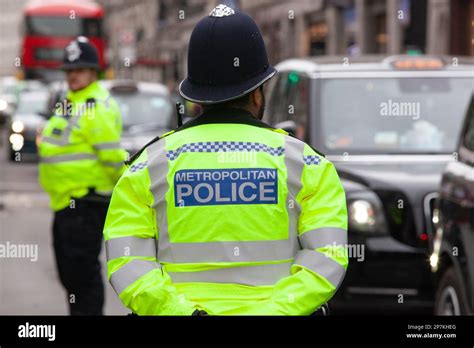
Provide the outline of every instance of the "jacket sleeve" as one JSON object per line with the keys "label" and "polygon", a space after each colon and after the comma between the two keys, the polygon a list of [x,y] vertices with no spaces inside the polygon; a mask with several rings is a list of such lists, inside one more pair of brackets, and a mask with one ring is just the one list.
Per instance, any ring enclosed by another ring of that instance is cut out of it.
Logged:
{"label": "jacket sleeve", "polygon": [[93,114],[83,115],[85,119],[85,137],[94,149],[106,173],[115,184],[118,180],[125,169],[124,163],[128,155],[126,151],[122,149],[120,144],[122,128],[122,122],[120,112],[117,104],[111,97],[106,101],[97,101]]}
{"label": "jacket sleeve", "polygon": [[324,158],[317,155],[307,144],[304,151],[306,160],[302,172],[302,187],[296,199],[301,208],[298,223],[298,236],[301,249],[297,254],[291,268],[291,275],[282,279],[275,284],[271,297],[255,306],[251,306],[239,310],[240,314],[257,315],[309,315],[331,299],[342,282],[348,265],[347,246],[347,215],[345,193],[333,164]]}
{"label": "jacket sleeve", "polygon": [[114,190],[108,212],[104,229],[104,237],[106,245],[108,273],[109,281],[124,305],[139,315],[191,315],[198,307],[181,295],[173,285],[168,274],[162,270],[159,261],[156,257],[156,245],[158,238],[155,210],[152,206],[153,202],[153,196],[149,190],[150,181],[148,171],[146,167],[146,152],[144,152],[124,174],[120,179]]}

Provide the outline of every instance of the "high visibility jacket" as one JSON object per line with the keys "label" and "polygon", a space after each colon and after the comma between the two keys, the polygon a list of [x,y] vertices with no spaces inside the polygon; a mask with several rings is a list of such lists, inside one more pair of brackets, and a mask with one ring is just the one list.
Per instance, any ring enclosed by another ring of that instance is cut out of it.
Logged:
{"label": "high visibility jacket", "polygon": [[106,245],[109,280],[125,306],[140,315],[190,315],[198,308],[215,315],[308,315],[330,299],[342,281],[347,267],[347,215],[344,191],[333,164],[303,142],[288,135],[285,131],[271,128],[242,110],[226,109],[209,112],[186,124],[178,131],[167,135],[145,148],[123,175],[114,190],[104,230]]}
{"label": "high visibility jacket", "polygon": [[126,151],[120,148],[120,142],[122,127],[121,115],[117,104],[110,96],[108,91],[96,82],[77,92],[68,91],[67,100],[57,105],[56,112],[47,123],[42,133],[39,149],[40,160],[39,169],[39,179],[42,186],[51,198],[50,206],[55,212],[69,206],[71,198],[80,198],[84,196],[93,188],[100,194],[110,195],[114,186],[125,169],[124,162],[127,156]]}

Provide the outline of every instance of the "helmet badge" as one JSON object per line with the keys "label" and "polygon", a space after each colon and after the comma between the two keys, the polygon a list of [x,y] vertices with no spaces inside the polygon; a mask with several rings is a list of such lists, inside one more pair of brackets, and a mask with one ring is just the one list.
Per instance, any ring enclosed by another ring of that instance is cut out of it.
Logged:
{"label": "helmet badge", "polygon": [[219,17],[230,16],[235,14],[235,11],[231,8],[225,5],[221,4],[220,4],[214,8],[210,13],[209,16],[212,17]]}
{"label": "helmet badge", "polygon": [[77,41],[74,41],[70,43],[66,48],[67,57],[68,61],[72,62],[78,59],[80,56],[82,52],[79,46]]}

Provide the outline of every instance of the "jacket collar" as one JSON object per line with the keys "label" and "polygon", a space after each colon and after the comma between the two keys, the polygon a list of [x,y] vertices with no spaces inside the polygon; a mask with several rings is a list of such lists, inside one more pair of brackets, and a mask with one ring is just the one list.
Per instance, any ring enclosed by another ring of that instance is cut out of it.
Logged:
{"label": "jacket collar", "polygon": [[72,101],[78,101],[85,100],[93,96],[95,93],[100,87],[98,81],[94,81],[86,87],[82,89],[77,91],[71,91],[70,89],[67,95],[67,98]]}
{"label": "jacket collar", "polygon": [[245,124],[265,128],[270,128],[272,129],[275,128],[262,121],[255,118],[251,113],[246,110],[237,108],[218,108],[214,109],[211,109],[203,113],[192,120],[187,122],[183,126],[179,127],[176,131],[196,126],[207,124],[223,123],[228,124],[228,123],[235,124]]}

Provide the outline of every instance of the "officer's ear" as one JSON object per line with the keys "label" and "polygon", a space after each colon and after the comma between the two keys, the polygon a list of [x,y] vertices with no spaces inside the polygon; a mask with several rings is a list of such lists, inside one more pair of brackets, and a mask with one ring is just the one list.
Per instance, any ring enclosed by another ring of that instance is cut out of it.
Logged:
{"label": "officer's ear", "polygon": [[88,70],[89,70],[90,79],[93,80],[93,81],[98,79],[98,70],[97,70],[93,68],[89,68]]}
{"label": "officer's ear", "polygon": [[262,88],[258,88],[256,89],[250,93],[250,102],[253,109],[259,110],[264,102],[264,100]]}

